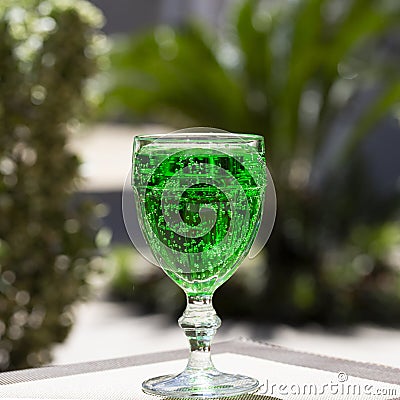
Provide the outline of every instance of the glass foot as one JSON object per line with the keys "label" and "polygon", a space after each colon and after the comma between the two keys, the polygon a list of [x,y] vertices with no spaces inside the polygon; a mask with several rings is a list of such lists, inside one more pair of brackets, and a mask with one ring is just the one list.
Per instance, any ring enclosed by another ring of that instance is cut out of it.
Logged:
{"label": "glass foot", "polygon": [[142,383],[143,391],[149,394],[174,398],[215,398],[239,395],[256,391],[259,387],[259,383],[256,379],[242,375],[222,373],[216,370],[196,371],[185,371],[177,375],[167,375],[150,379]]}

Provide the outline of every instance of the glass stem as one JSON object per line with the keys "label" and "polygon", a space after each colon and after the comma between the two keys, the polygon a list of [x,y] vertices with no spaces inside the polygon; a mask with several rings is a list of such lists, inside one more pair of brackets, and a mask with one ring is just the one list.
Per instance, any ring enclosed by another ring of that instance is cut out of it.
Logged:
{"label": "glass stem", "polygon": [[212,304],[212,296],[198,295],[195,296],[187,295],[187,306],[182,316],[178,322],[180,326],[189,340],[190,346],[190,355],[187,367],[187,370],[206,370],[215,369],[211,360],[210,346],[213,338],[221,324],[221,320],[217,315]]}

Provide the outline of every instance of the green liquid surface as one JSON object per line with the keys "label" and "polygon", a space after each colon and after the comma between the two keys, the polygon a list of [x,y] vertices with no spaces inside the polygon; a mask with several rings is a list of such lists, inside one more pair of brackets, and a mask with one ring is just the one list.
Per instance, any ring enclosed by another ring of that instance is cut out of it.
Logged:
{"label": "green liquid surface", "polygon": [[133,186],[136,192],[138,209],[143,233],[156,259],[170,278],[180,286],[190,295],[209,295],[230,277],[250,250],[259,227],[265,190],[265,161],[258,153],[247,148],[230,150],[228,154],[219,150],[195,148],[185,149],[165,149],[146,145],[134,158],[133,179]]}

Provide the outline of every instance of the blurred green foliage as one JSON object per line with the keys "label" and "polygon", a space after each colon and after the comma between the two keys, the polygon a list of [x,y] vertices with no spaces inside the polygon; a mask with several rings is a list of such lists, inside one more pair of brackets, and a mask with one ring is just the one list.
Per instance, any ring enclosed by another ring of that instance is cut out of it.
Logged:
{"label": "blurred green foliage", "polygon": [[265,0],[243,0],[235,11],[231,23],[218,32],[195,22],[176,29],[164,25],[147,34],[118,39],[112,58],[113,73],[105,107],[134,120],[146,118],[161,121],[177,127],[188,125],[212,126],[235,132],[254,132],[264,134],[267,146],[267,159],[276,182],[278,197],[278,214],[274,231],[268,244],[267,280],[263,292],[242,311],[263,318],[300,322],[313,320],[328,324],[366,319],[386,322],[400,320],[400,296],[399,223],[393,222],[399,211],[399,198],[394,189],[392,196],[381,196],[371,183],[368,162],[362,152],[364,140],[378,122],[397,108],[400,101],[400,75],[398,53],[389,50],[399,32],[400,2],[391,0],[307,0],[272,2]]}
{"label": "blurred green foliage", "polygon": [[87,278],[90,270],[95,270],[101,260],[96,242],[96,233],[99,229],[95,205],[88,203],[72,204],[71,197],[79,182],[79,159],[66,148],[67,136],[94,99],[88,88],[88,81],[98,71],[104,48],[104,37],[98,33],[103,20],[100,12],[86,1],[29,0],[21,1],[2,1],[0,7],[0,370],[40,365],[50,361],[50,345],[64,340],[72,322],[71,304],[87,295]]}
{"label": "blurred green foliage", "polygon": [[175,316],[181,314],[184,303],[184,295],[182,290],[170,280],[165,278],[165,274],[161,269],[145,261],[141,255],[131,246],[120,245],[114,247],[107,258],[107,264],[111,277],[109,284],[109,293],[111,297],[119,301],[133,301],[139,304],[142,312],[162,312],[169,313]]}

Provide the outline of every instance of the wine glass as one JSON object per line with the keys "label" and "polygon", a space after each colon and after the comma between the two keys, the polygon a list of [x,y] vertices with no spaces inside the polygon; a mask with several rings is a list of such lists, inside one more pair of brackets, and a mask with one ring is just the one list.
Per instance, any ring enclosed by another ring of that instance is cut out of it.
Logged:
{"label": "wine glass", "polygon": [[212,305],[212,297],[215,290],[229,279],[249,252],[259,229],[267,184],[272,185],[265,161],[264,137],[256,135],[209,131],[205,132],[198,129],[178,132],[165,135],[136,136],[134,140],[133,163],[131,181],[134,192],[140,228],[156,262],[174,282],[184,290],[187,296],[187,307],[178,322],[189,340],[190,354],[187,366],[182,373],[149,379],[141,385],[145,393],[171,397],[196,397],[211,398],[236,395],[256,391],[259,385],[256,379],[246,376],[219,372],[211,361],[210,344],[221,322]]}

